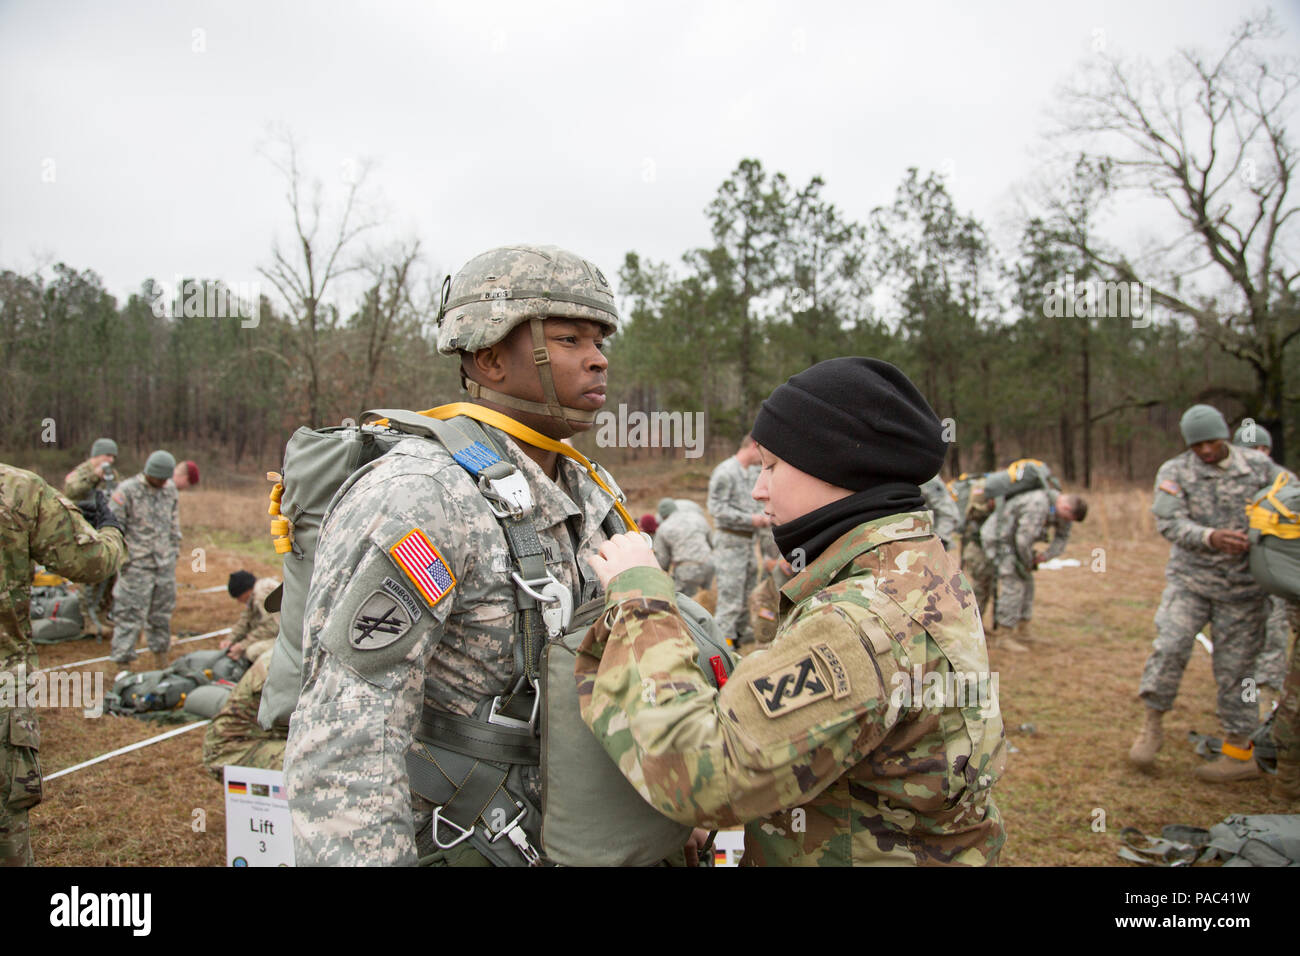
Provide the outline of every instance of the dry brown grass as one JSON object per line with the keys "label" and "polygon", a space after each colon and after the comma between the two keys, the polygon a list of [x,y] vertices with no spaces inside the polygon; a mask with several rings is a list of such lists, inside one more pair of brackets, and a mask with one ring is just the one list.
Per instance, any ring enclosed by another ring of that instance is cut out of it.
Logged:
{"label": "dry brown grass", "polygon": [[[1003,863],[1025,865],[1117,865],[1115,833],[1128,824],[1154,834],[1165,822],[1211,824],[1234,812],[1285,812],[1260,780],[1218,789],[1199,784],[1191,775],[1199,760],[1183,739],[1187,730],[1217,731],[1209,655],[1195,650],[1174,709],[1166,721],[1167,738],[1155,775],[1131,773],[1124,759],[1143,711],[1135,690],[1152,637],[1167,551],[1147,511],[1149,490],[1114,486],[1091,493],[1089,520],[1075,528],[1067,555],[1084,561],[1084,567],[1039,573],[1035,627],[1040,643],[1028,655],[993,654],[1009,738],[1018,749],[995,793],[1010,832]],[[224,813],[221,789],[200,767],[201,729],[48,783],[46,801],[33,812],[34,847],[40,862],[52,865],[220,865],[224,863]],[[257,574],[274,573],[277,565],[267,543],[264,487],[244,491],[198,490],[182,495],[186,548],[206,548],[206,572],[194,571],[188,549],[182,551],[174,631],[208,631],[232,622],[239,608],[223,593],[199,595],[195,589],[224,583],[229,572],[243,566]],[[84,719],[79,712],[42,711],[44,765],[47,773],[169,728],[127,718]],[[618,471],[634,515],[650,511],[665,492],[704,501],[709,466],[691,464],[681,485],[674,482],[674,466],[654,462]],[[105,654],[106,646],[84,641],[42,649],[42,667]],[[206,833],[190,829],[195,808],[206,810]],[[1106,833],[1092,831],[1097,809],[1105,811]],[[1105,571],[1090,570],[1096,557],[1104,557]],[[188,649],[215,645],[216,640],[184,645]],[[1036,725],[1032,734],[1016,730],[1022,724]]]}

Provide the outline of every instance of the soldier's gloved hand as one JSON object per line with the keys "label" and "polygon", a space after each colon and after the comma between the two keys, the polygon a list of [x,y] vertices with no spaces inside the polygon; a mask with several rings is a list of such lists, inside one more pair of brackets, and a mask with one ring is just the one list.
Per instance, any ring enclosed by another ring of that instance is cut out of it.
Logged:
{"label": "soldier's gloved hand", "polygon": [[86,520],[97,530],[107,527],[113,527],[124,534],[124,530],[117,516],[109,506],[107,497],[103,491],[97,489],[94,493],[94,497],[77,504]]}

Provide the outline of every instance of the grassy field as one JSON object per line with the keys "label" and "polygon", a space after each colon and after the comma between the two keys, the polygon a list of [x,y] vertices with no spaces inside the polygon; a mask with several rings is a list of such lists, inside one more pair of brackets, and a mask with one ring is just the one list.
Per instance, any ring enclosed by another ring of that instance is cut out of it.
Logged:
{"label": "grassy field", "polygon": [[[1035,629],[1039,641],[1029,654],[992,653],[1009,740],[1017,748],[995,793],[1010,835],[1001,862],[1016,865],[1119,865],[1117,833],[1128,825],[1153,835],[1167,822],[1209,826],[1231,813],[1277,813],[1296,809],[1270,797],[1266,780],[1215,788],[1198,782],[1191,774],[1200,760],[1185,741],[1186,731],[1218,732],[1209,654],[1195,649],[1175,708],[1165,721],[1166,739],[1156,774],[1132,773],[1124,759],[1143,713],[1135,692],[1153,633],[1152,621],[1162,589],[1167,546],[1154,529],[1145,488],[1102,487],[1091,495],[1089,519],[1074,530],[1066,556],[1080,559],[1084,566],[1038,573]],[[200,767],[201,729],[48,782],[44,802],[32,812],[34,851],[44,865],[224,865],[224,819],[222,788]],[[201,488],[181,495],[184,532],[173,632],[203,633],[232,623],[240,608],[222,592],[199,594],[200,589],[225,584],[229,573],[242,567],[260,575],[279,571],[267,532],[265,489],[245,486],[236,491]],[[79,711],[42,710],[42,760],[46,774],[170,728],[126,717],[84,718]],[[618,469],[634,516],[651,510],[664,493],[705,500],[709,466],[648,462]],[[49,667],[107,654],[107,647],[91,639],[41,649],[41,666]],[[215,638],[183,645],[185,650],[216,646]],[[114,665],[102,664],[106,682],[111,687]],[[1104,818],[1104,833],[1093,829]]]}

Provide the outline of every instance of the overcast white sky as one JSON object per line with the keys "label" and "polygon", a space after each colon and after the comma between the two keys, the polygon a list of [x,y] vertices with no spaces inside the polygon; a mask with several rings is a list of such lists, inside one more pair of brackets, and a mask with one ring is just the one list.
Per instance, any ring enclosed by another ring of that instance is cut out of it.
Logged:
{"label": "overcast white sky", "polygon": [[[1212,0],[1083,3],[547,2],[57,2],[0,0],[0,265],[24,271],[49,260],[96,270],[119,298],[150,277],[200,276],[254,282],[275,235],[290,236],[281,180],[261,151],[274,124],[286,124],[302,143],[304,164],[338,196],[347,165],[369,157],[389,214],[387,236],[418,235],[434,268],[448,271],[487,247],[511,241],[556,243],[591,257],[613,279],[627,250],[675,262],[686,249],[709,242],[703,208],[741,157],[754,156],[800,185],[817,172],[828,181],[827,195],[854,219],[889,201],[908,166],[948,170],[958,205],[994,223],[1007,214],[1011,188],[1034,173],[1034,154],[1058,85],[1069,80],[1098,42],[1160,62],[1181,45],[1218,49],[1252,5]],[[1292,44],[1300,37],[1300,2],[1273,4]]]}

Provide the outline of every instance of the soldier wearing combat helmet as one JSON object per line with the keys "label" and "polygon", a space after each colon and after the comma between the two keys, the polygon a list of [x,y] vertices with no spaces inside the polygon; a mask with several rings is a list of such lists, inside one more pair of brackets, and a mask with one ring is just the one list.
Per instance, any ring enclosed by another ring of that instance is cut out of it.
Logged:
{"label": "soldier wearing combat helmet", "polygon": [[[519,677],[526,643],[518,636],[519,600],[511,576],[513,545],[476,482],[440,443],[415,437],[399,441],[335,503],[324,519],[304,613],[304,687],[291,721],[285,760],[298,865],[483,865],[488,859],[463,832],[505,837],[492,843],[512,863],[527,862],[536,851],[540,777],[537,766],[524,766],[522,791],[510,796],[525,809],[520,831],[479,804],[454,828],[452,802],[424,796],[408,775],[408,752],[431,724],[460,726],[487,716],[528,723],[533,691]],[[616,508],[617,485],[601,470],[602,484],[563,452],[558,440],[590,428],[605,399],[607,364],[603,340],[618,328],[613,292],[599,268],[571,252],[553,247],[511,246],[473,257],[445,287],[438,334],[439,352],[460,357],[462,378],[484,433],[526,480],[532,499],[531,520],[544,553],[545,570],[577,607],[600,591],[588,559],[607,536],[602,525]],[[365,623],[381,619],[396,622],[378,639]]]}

